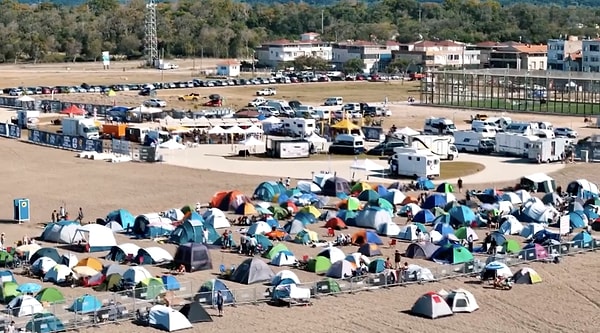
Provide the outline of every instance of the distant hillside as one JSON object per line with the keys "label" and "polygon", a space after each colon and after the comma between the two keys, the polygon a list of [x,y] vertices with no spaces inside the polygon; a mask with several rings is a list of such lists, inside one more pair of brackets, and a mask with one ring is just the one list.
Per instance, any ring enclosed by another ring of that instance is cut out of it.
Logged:
{"label": "distant hillside", "polygon": [[[600,0],[581,0],[577,1],[569,0],[550,0],[546,1],[542,0],[499,0],[498,2],[504,5],[512,5],[522,3],[529,3],[543,5],[572,6],[600,7]],[[313,6],[320,5],[330,5],[339,1],[337,0],[258,0],[238,0],[241,2],[252,4],[262,3],[267,4],[274,3],[303,2]],[[46,0],[42,1],[36,0],[17,0],[22,3],[35,4],[42,2],[48,2],[60,5],[77,5],[87,2],[84,0]],[[439,3],[443,3],[443,0],[419,0],[419,2]],[[363,2],[371,3],[372,2],[376,2],[379,0],[363,0]],[[128,0],[121,0],[121,2],[125,2]]]}

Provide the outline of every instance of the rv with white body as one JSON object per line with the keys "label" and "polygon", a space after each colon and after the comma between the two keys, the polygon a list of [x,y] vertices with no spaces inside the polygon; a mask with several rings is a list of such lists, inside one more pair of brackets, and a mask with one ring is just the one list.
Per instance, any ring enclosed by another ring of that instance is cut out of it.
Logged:
{"label": "rv with white body", "polygon": [[413,148],[422,149],[427,149],[429,150],[443,160],[453,160],[458,157],[458,151],[453,143],[455,138],[451,136],[433,135],[417,135],[408,138],[410,147],[411,145]]}
{"label": "rv with white body", "polygon": [[503,131],[506,127],[512,123],[512,119],[508,117],[490,117],[486,119],[487,122],[492,123],[495,125],[497,131]]}
{"label": "rv with white body", "polygon": [[440,175],[440,158],[427,149],[407,148],[394,148],[394,154],[390,160],[390,166],[392,175],[412,177],[416,178],[421,177],[434,178]]}
{"label": "rv with white body", "polygon": [[295,118],[283,118],[281,124],[282,128],[289,131],[292,135],[297,136],[303,137],[310,136],[314,132],[316,127],[316,123],[315,119]]}
{"label": "rv with white body", "polygon": [[457,129],[453,121],[447,118],[441,118],[431,117],[426,119],[425,118],[424,131],[425,134],[444,135],[450,135]]}
{"label": "rv with white body", "polygon": [[545,139],[541,139],[531,144],[531,148],[529,149],[528,156],[529,160],[536,162],[544,162],[549,163],[563,160],[564,155],[566,155],[566,151],[570,149],[574,150],[573,143],[572,139],[566,138],[553,138],[549,139],[547,138]]}
{"label": "rv with white body", "polygon": [[474,131],[455,131],[454,134],[454,144],[459,152],[467,152],[487,154],[494,152],[494,147],[495,139],[486,135],[488,134]]}
{"label": "rv with white body", "polygon": [[529,150],[534,142],[541,140],[538,136],[530,135],[526,135],[515,133],[498,133],[496,136],[495,145],[496,151],[498,154],[523,157],[528,157],[529,153]]}
{"label": "rv with white body", "polygon": [[529,136],[533,135],[537,136],[541,138],[554,138],[555,136],[554,132],[550,123],[544,122],[513,122],[505,128],[504,131],[510,133],[515,133]]}

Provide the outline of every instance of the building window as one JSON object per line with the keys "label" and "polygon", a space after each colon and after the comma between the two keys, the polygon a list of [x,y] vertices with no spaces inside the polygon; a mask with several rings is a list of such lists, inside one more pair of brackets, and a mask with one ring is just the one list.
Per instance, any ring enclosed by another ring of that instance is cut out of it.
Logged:
{"label": "building window", "polygon": [[592,52],[596,52],[600,51],[600,46],[598,45],[589,45],[589,50]]}

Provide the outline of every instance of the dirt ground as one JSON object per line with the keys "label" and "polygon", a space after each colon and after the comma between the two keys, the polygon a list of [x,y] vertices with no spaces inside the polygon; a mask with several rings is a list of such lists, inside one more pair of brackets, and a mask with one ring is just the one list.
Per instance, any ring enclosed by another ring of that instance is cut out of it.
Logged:
{"label": "dirt ground", "polygon": [[[194,325],[194,332],[239,331],[242,322],[245,332],[262,332],[274,328],[296,332],[329,332],[333,329],[350,332],[366,331],[387,332],[422,332],[435,330],[504,332],[511,331],[544,332],[591,332],[598,327],[588,314],[597,313],[600,290],[596,287],[600,264],[593,253],[564,258],[561,264],[532,264],[545,281],[540,285],[518,285],[511,291],[491,290],[463,279],[448,280],[437,283],[316,299],[311,307],[279,308],[264,305],[228,307],[223,318],[214,318],[214,322]],[[77,159],[72,152],[39,147],[7,139],[0,139],[0,173],[4,175],[0,195],[0,220],[12,219],[12,199],[25,196],[31,200],[32,222],[19,225],[6,222],[0,226],[10,244],[25,236],[40,236],[42,229],[39,223],[48,222],[52,210],[64,205],[73,214],[79,207],[83,208],[87,220],[94,220],[117,208],[126,208],[135,215],[163,210],[197,202],[207,203],[216,191],[238,189],[250,195],[259,183],[270,178],[175,167],[163,164],[150,165],[134,163],[114,164]],[[413,317],[405,313],[419,296],[425,292],[458,287],[468,289],[477,297],[481,309],[471,314],[462,314],[434,321]],[[451,117],[457,122],[476,112],[444,109],[422,109],[397,103],[393,118],[386,123],[419,128],[426,116],[435,115]],[[212,249],[214,270],[186,274],[180,279],[185,283],[193,283],[198,288],[203,281],[214,278],[220,264],[239,264],[245,257]],[[563,186],[575,179],[584,178],[600,184],[597,165],[578,163],[551,175]],[[594,134],[596,130],[583,128],[583,119],[574,117],[543,117],[557,125],[572,126],[585,135]],[[40,85],[57,83],[43,79],[44,71],[53,71],[57,67],[45,66],[37,73],[33,70],[21,73],[22,80]],[[125,323],[117,326],[106,326],[81,330],[87,332],[133,332],[141,329],[132,324]],[[295,244],[285,243],[297,256],[315,255],[318,250]],[[81,288],[62,288],[68,298],[96,292]],[[321,279],[312,273],[296,271],[303,283]],[[470,188],[501,187],[515,182],[464,185]],[[416,260],[408,262],[436,268],[435,263]],[[134,240],[142,247],[157,246],[155,242]],[[309,227],[324,236],[325,231],[318,223]],[[514,119],[531,119],[535,116],[509,114]],[[383,248],[384,257],[392,255],[393,249]],[[132,241],[124,236],[118,235],[119,243]],[[158,244],[173,253],[175,246]],[[231,290],[243,287],[234,283],[228,283]],[[161,274],[160,268],[149,268],[153,274]],[[356,247],[343,248],[346,253],[354,252]],[[6,67],[0,67],[0,76],[5,77]],[[406,219],[395,217],[397,223],[404,224]],[[20,283],[33,281],[19,276]],[[403,251],[408,244],[401,243],[398,248]],[[88,73],[91,84],[96,74]],[[23,68],[12,68],[16,73]],[[515,174],[515,181],[522,175]]]}

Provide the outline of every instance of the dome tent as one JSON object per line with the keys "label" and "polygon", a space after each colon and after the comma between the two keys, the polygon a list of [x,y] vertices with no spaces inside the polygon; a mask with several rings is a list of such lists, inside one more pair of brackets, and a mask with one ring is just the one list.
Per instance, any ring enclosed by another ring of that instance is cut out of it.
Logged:
{"label": "dome tent", "polygon": [[148,314],[148,324],[153,327],[164,330],[170,332],[191,328],[192,328],[192,325],[185,315],[180,312],[173,309],[169,307],[162,305],[154,305],[150,310]]}
{"label": "dome tent", "polygon": [[187,243],[179,246],[176,251],[173,262],[177,265],[184,265],[187,272],[191,272],[203,270],[207,270],[212,269],[212,261],[209,250],[206,245],[199,243]]}
{"label": "dome tent", "polygon": [[212,279],[202,284],[202,285],[194,297],[194,301],[207,305],[213,305],[216,299],[218,291],[220,291],[223,298],[224,304],[231,304],[235,303],[235,299],[233,294],[223,281],[219,279]]}
{"label": "dome tent", "polygon": [[268,281],[270,281],[274,275],[274,274],[270,267],[263,261],[257,258],[249,258],[240,264],[233,272],[231,276],[231,280],[238,283],[245,284],[250,284]]}
{"label": "dome tent", "polygon": [[126,260],[130,257],[131,260],[138,253],[141,248],[137,244],[129,243],[124,243],[119,245],[111,247],[109,254],[104,259],[118,262],[122,262]]}
{"label": "dome tent", "polygon": [[271,281],[271,285],[275,285],[273,286],[279,285],[281,281],[288,279],[293,281],[294,283],[299,284],[300,284],[300,280],[299,279],[295,273],[291,271],[286,269],[279,272],[273,277]]}
{"label": "dome tent", "polygon": [[13,316],[18,317],[29,316],[38,313],[40,313],[44,311],[42,304],[36,299],[32,296],[26,295],[20,295],[11,300],[6,307],[9,313]]}
{"label": "dome tent", "polygon": [[205,222],[211,225],[214,229],[229,228],[231,225],[224,212],[217,208],[209,208],[202,216]]}
{"label": "dome tent", "polygon": [[[78,228],[76,231],[76,237],[81,234],[81,239],[86,241],[87,246],[89,246],[89,252],[96,252],[107,251],[117,244],[113,231],[108,227],[97,224],[88,224]],[[76,241],[73,241],[72,244],[76,243]]]}
{"label": "dome tent", "polygon": [[255,190],[253,195],[253,199],[271,202],[275,197],[281,194],[286,193],[286,187],[282,183],[274,181],[269,181],[259,184]]}
{"label": "dome tent", "polygon": [[81,240],[81,236],[76,237],[76,230],[82,226],[78,223],[73,221],[60,221],[55,223],[49,223],[44,229],[41,235],[41,240],[52,243],[70,244],[74,241],[77,242]]}
{"label": "dome tent", "polygon": [[173,261],[173,256],[166,250],[160,247],[149,247],[138,250],[137,256],[134,260],[135,263],[141,264],[154,265],[158,264],[167,263]]}
{"label": "dome tent", "polygon": [[465,289],[459,288],[460,289],[453,290],[445,296],[445,300],[450,307],[453,312],[456,313],[464,312],[469,313],[473,312],[479,309],[479,306],[473,294]]}
{"label": "dome tent", "polygon": [[350,189],[349,182],[345,179],[340,177],[334,176],[326,179],[322,187],[322,195],[329,196],[333,197],[341,195],[347,195],[350,193]]}
{"label": "dome tent", "polygon": [[209,322],[213,321],[211,317],[200,303],[196,302],[192,302],[184,305],[179,311],[188,319],[190,323]]}
{"label": "dome tent", "polygon": [[453,312],[446,301],[438,294],[433,292],[429,292],[421,296],[414,304],[411,309],[411,313],[415,315],[424,317],[432,319],[453,315]]}
{"label": "dome tent", "polygon": [[66,328],[62,321],[53,314],[51,313],[38,313],[33,315],[32,319],[26,324],[26,329],[28,332],[45,333],[61,332],[66,331]]}
{"label": "dome tent", "polygon": [[[353,226],[372,229],[378,230],[382,224],[388,223],[392,223],[392,219],[388,211],[379,207],[369,206],[359,212],[353,220],[354,222]],[[346,221],[347,225],[351,225],[350,221]]]}
{"label": "dome tent", "polygon": [[521,222],[517,220],[517,218],[512,215],[506,215],[501,218],[502,223],[499,228],[499,231],[506,235],[517,235],[521,233],[523,229],[524,228],[522,223]]}
{"label": "dome tent", "polygon": [[106,220],[105,220],[107,224],[114,221],[121,225],[124,230],[126,230],[129,228],[133,227],[135,219],[135,218],[130,212],[125,209],[118,209],[116,210],[111,212],[107,214]]}

